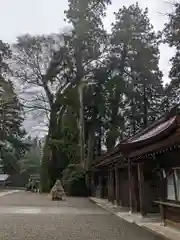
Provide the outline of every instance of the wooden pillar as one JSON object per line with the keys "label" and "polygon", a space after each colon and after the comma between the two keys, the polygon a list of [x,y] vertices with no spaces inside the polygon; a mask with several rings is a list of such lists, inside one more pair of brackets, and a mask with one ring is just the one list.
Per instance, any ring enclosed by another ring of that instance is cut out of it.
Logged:
{"label": "wooden pillar", "polygon": [[120,182],[119,169],[117,165],[115,165],[115,188],[116,202],[117,205],[120,205]]}
{"label": "wooden pillar", "polygon": [[160,204],[160,212],[162,224],[164,226],[166,226],[165,217],[165,206],[162,204]]}
{"label": "wooden pillar", "polygon": [[136,185],[136,178],[134,173],[134,169],[132,169],[132,204],[133,204],[132,208],[133,212],[137,212],[138,208],[137,198],[136,194],[137,196]]}
{"label": "wooden pillar", "polygon": [[88,196],[91,196],[92,186],[91,182],[92,176],[91,172],[89,171],[88,170],[85,176],[85,180],[88,193]]}
{"label": "wooden pillar", "polygon": [[100,170],[99,181],[99,190],[100,198],[103,198],[103,175],[101,171]]}
{"label": "wooden pillar", "polygon": [[111,201],[111,194],[110,181],[110,171],[108,171],[108,201]]}
{"label": "wooden pillar", "polygon": [[132,168],[130,160],[128,160],[128,171],[129,185],[129,204],[130,212],[134,211],[133,210],[133,201],[132,197],[133,193],[132,195],[133,190],[132,181]]}
{"label": "wooden pillar", "polygon": [[111,168],[109,172],[108,187],[108,200],[113,203],[114,203],[115,198],[114,193],[115,195],[114,190],[114,174],[112,169]]}
{"label": "wooden pillar", "polygon": [[113,171],[109,170],[109,178],[108,191],[108,199],[111,203],[112,201],[112,172]]}
{"label": "wooden pillar", "polygon": [[[160,174],[160,201],[164,202],[165,200],[165,193],[166,181],[163,175],[164,175],[163,173],[163,169],[161,169]],[[165,218],[165,206],[162,204],[160,204],[160,211],[162,223],[163,227],[164,226],[166,225]]]}
{"label": "wooden pillar", "polygon": [[142,216],[145,216],[146,214],[145,207],[145,203],[144,188],[144,175],[143,164],[141,163],[142,164],[138,164],[138,172],[139,188],[139,193],[140,207],[140,211]]}
{"label": "wooden pillar", "polygon": [[95,192],[95,174],[92,170],[91,175],[91,196],[94,196]]}
{"label": "wooden pillar", "polygon": [[114,166],[111,171],[112,177],[111,175],[111,179],[112,193],[112,202],[114,205],[116,197],[115,194],[116,194],[115,191],[115,175]]}

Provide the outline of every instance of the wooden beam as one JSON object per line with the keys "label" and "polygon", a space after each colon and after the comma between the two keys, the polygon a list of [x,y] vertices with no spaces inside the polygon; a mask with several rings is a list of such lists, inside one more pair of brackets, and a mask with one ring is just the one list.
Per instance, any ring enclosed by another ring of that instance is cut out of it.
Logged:
{"label": "wooden beam", "polygon": [[143,169],[143,165],[144,164],[140,163],[136,166],[138,167],[138,172],[139,188],[139,193],[140,207],[140,211],[142,216],[145,216],[146,214],[145,209],[144,205],[145,207],[145,203],[144,200],[145,202],[144,191],[144,176]]}

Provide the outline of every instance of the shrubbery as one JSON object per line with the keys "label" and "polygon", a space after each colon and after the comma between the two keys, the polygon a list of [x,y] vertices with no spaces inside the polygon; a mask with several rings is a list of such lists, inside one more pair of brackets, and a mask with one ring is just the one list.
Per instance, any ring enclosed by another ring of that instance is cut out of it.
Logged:
{"label": "shrubbery", "polygon": [[69,195],[74,196],[87,196],[87,189],[85,181],[85,171],[80,164],[71,164],[67,166],[67,168],[63,171],[62,178],[62,183],[66,193]]}

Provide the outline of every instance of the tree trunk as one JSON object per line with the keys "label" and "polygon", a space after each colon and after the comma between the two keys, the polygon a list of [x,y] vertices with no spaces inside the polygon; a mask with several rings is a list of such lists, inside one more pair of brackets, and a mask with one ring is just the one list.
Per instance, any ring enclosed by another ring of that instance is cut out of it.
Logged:
{"label": "tree trunk", "polygon": [[94,153],[93,150],[94,152],[95,137],[95,132],[94,127],[92,127],[89,129],[88,140],[88,152],[87,156],[86,169],[89,170],[91,168],[93,160]]}
{"label": "tree trunk", "polygon": [[[49,168],[50,175],[50,179],[51,187],[55,184],[56,180],[61,178],[62,172],[66,166],[63,163],[64,157],[61,150],[58,146],[57,144],[51,144],[50,146],[51,152],[51,156]],[[58,116],[57,113],[59,110],[58,106],[55,101],[54,107],[52,109],[52,113],[51,117],[52,117],[49,127],[50,130],[51,128],[50,136],[50,140],[60,140],[62,136],[61,135],[62,118],[65,108],[66,107],[62,106]]]}
{"label": "tree trunk", "polygon": [[148,113],[147,108],[148,108],[147,103],[146,88],[145,84],[143,87],[144,101],[144,111],[143,120],[144,126],[146,129],[148,122],[148,115],[147,117]]}
{"label": "tree trunk", "polygon": [[54,134],[56,131],[56,115],[56,110],[52,105],[51,111],[49,123],[49,127],[48,134],[46,138],[46,140],[44,148],[42,161],[41,168],[41,187],[43,192],[49,192],[51,188],[51,185],[54,179],[53,178],[53,170],[52,165],[53,167],[54,162],[52,158],[54,157],[54,148],[48,144],[50,143],[50,142],[53,138]]}
{"label": "tree trunk", "polygon": [[41,188],[41,192],[49,192],[50,188],[50,184],[49,167],[49,156],[48,141],[48,137],[47,135],[43,151],[43,155],[41,165],[40,176]]}
{"label": "tree trunk", "polygon": [[101,141],[102,135],[101,126],[100,124],[98,128],[98,132],[97,145],[97,155],[100,156],[101,156]]}
{"label": "tree trunk", "polygon": [[132,98],[132,120],[131,118],[132,122],[132,130],[133,136],[136,132],[136,127],[135,114],[135,107],[134,98]]}

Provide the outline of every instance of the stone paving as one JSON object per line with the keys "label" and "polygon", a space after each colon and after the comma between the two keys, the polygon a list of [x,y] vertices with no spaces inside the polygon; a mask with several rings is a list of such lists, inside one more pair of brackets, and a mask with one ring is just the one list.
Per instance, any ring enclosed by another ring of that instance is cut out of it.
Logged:
{"label": "stone paving", "polygon": [[164,226],[162,223],[160,215],[152,214],[145,216],[147,217],[142,217],[140,213],[130,213],[128,209],[123,207],[118,207],[114,205],[111,203],[109,203],[107,199],[103,199],[92,197],[91,196],[90,200],[95,203],[102,208],[105,209],[110,212],[122,219],[130,223],[136,224],[138,226],[146,229],[155,233],[156,234],[166,238],[167,239],[175,240],[179,240],[180,238],[180,230],[169,226]]}
{"label": "stone paving", "polygon": [[110,213],[98,207],[87,199],[83,198],[68,198],[64,201],[58,202],[52,202],[50,196],[30,193],[23,191],[9,195],[0,197],[0,240],[34,240],[32,239],[41,240],[85,240],[138,240],[160,240],[164,239],[154,235],[153,234],[138,227],[133,224],[127,223]]}

